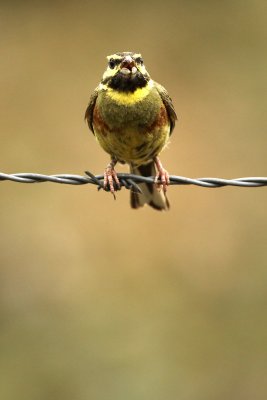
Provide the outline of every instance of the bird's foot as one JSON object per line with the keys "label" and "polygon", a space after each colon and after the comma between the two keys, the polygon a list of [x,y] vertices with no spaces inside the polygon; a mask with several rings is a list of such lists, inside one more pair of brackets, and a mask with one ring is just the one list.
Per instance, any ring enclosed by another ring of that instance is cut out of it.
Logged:
{"label": "bird's foot", "polygon": [[156,158],[154,160],[158,171],[155,178],[155,183],[160,191],[162,187],[164,192],[168,191],[167,190],[167,187],[169,184],[170,183],[169,174],[163,167],[161,162],[158,157],[154,157]]}
{"label": "bird's foot", "polygon": [[116,163],[115,161],[111,161],[106,168],[104,172],[104,189],[107,190],[108,190],[108,188],[113,195],[115,199],[115,191],[119,190],[120,188],[120,183],[116,172],[114,168]]}

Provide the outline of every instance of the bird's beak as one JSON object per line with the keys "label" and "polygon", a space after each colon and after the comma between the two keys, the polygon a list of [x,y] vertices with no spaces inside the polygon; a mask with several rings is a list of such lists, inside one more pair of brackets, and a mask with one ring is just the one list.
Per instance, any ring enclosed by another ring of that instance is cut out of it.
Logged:
{"label": "bird's beak", "polygon": [[126,56],[123,60],[120,67],[121,69],[121,73],[125,74],[123,75],[128,75],[130,74],[135,75],[137,71],[136,65],[135,62],[131,56]]}

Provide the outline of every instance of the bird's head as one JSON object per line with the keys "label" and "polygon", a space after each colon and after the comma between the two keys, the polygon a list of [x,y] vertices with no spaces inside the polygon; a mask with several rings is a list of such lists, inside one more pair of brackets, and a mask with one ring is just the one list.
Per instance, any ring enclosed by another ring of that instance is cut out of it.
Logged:
{"label": "bird's head", "polygon": [[112,55],[107,57],[108,61],[108,65],[106,70],[103,76],[101,83],[115,90],[123,92],[134,92],[138,88],[144,87],[148,82],[150,78],[149,74],[146,70],[141,54],[137,53],[129,52],[122,52],[120,53],[116,53]]}

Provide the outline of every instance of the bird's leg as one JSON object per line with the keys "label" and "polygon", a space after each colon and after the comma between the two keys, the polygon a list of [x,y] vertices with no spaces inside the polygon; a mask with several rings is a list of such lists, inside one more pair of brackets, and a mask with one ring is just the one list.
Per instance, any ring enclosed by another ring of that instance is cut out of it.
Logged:
{"label": "bird's leg", "polygon": [[[118,189],[120,189],[120,183],[116,172],[114,168],[117,162],[117,160],[113,158],[112,158],[110,163],[107,166],[104,172],[104,189],[107,189],[109,186],[110,191],[114,196],[114,192]],[[116,185],[116,190],[114,187],[114,181]]]}
{"label": "bird's leg", "polygon": [[165,192],[167,191],[167,187],[169,184],[170,183],[169,174],[163,167],[161,162],[159,159],[159,157],[155,157],[154,160],[156,166],[158,171],[155,178],[155,182],[160,190],[161,187],[163,187],[163,191]]}

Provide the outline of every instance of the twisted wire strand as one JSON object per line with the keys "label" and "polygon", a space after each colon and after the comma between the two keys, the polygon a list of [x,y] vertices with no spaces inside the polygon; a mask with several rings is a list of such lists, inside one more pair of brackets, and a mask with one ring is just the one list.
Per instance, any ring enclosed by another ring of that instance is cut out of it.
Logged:
{"label": "twisted wire strand", "polygon": [[[99,189],[103,188],[103,183],[104,175],[94,175],[87,171],[85,176],[70,174],[64,174],[48,175],[33,173],[16,173],[12,174],[0,173],[0,181],[12,181],[22,183],[35,183],[50,182],[55,183],[77,185],[92,184],[97,185]],[[170,185],[194,185],[209,188],[215,188],[227,186],[250,187],[258,187],[267,186],[267,177],[246,177],[231,179],[226,179],[210,177],[196,178],[194,179],[182,176],[170,175]],[[125,173],[118,173],[117,175],[121,185],[128,189],[132,189],[139,191],[138,183],[154,183],[156,177],[145,177],[137,175]]]}

